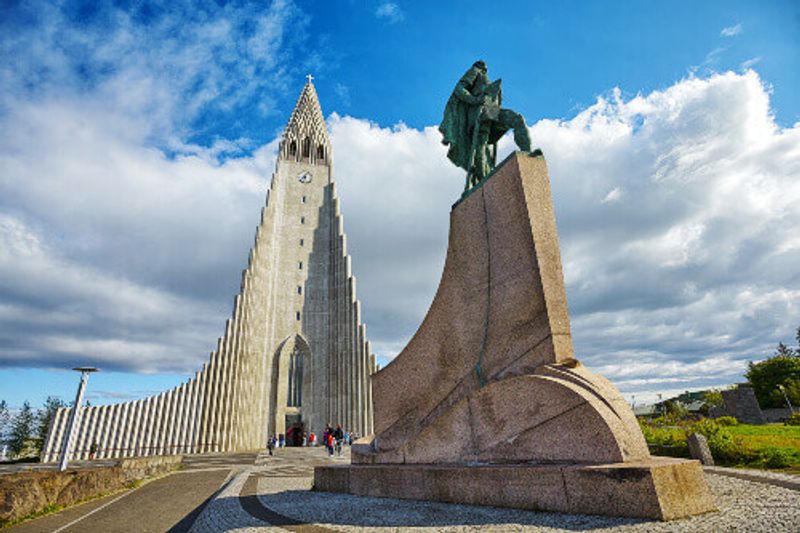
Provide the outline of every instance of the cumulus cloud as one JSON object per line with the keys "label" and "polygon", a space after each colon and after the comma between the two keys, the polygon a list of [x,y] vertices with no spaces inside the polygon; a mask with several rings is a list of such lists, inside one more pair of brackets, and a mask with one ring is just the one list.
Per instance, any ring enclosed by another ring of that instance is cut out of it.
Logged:
{"label": "cumulus cloud", "polygon": [[396,3],[392,2],[382,2],[377,8],[375,12],[376,17],[387,20],[390,23],[394,24],[403,21],[405,17],[404,13]]}
{"label": "cumulus cloud", "polygon": [[446,159],[446,150],[436,127],[429,127],[421,131],[401,125],[391,128],[383,128],[371,122],[333,114],[329,119],[337,177],[350,250],[354,258],[354,269],[359,281],[359,296],[362,301],[369,334],[378,354],[385,358],[394,356],[417,327],[429,304],[444,262],[450,206],[457,198],[464,186],[461,172]]}
{"label": "cumulus cloud", "polygon": [[215,118],[255,107],[262,114],[275,113],[275,96],[285,90],[289,72],[288,59],[304,33],[308,20],[287,0],[274,0],[269,6],[256,2],[233,2],[221,7],[212,1],[177,0],[161,5],[157,2],[122,7],[102,2],[86,5],[77,12],[71,5],[35,0],[4,12],[0,27],[10,37],[0,40],[0,81],[4,87],[0,109],[13,109],[20,100],[37,101],[57,98],[61,101],[72,100],[73,106],[82,106],[129,117],[135,127],[128,132],[180,152],[188,134],[210,134],[196,129],[202,124],[195,120],[202,114],[204,128],[219,126]]}
{"label": "cumulus cloud", "polygon": [[[531,128],[531,136],[544,147],[551,169],[577,352],[591,365],[597,366],[624,388],[643,388],[635,380],[654,375],[678,377],[689,387],[740,380],[747,360],[762,357],[800,323],[800,286],[794,266],[800,259],[796,228],[800,226],[800,183],[796,178],[800,169],[800,126],[782,130],[775,125],[769,107],[769,91],[754,71],[742,74],[724,73],[704,79],[688,78],[662,91],[624,101],[616,91],[568,121],[541,121]],[[614,203],[599,202],[616,187],[626,193]],[[664,370],[654,374],[653,364]]]}
{"label": "cumulus cloud", "polygon": [[733,37],[739,35],[742,31],[742,23],[738,23],[735,25],[723,28],[720,33],[720,36],[725,37]]}
{"label": "cumulus cloud", "polygon": [[[237,275],[254,231],[252,217],[264,202],[265,178],[274,167],[274,144],[259,148],[246,138],[219,139],[199,146],[187,132],[202,113],[204,125],[215,112],[235,113],[259,100],[251,115],[272,112],[269,103],[285,79],[284,56],[294,44],[288,43],[283,27],[291,22],[293,39],[302,34],[304,19],[289,2],[278,0],[269,5],[240,3],[220,7],[212,2],[172,2],[169,10],[150,3],[125,10],[108,4],[89,5],[78,15],[62,4],[32,2],[3,12],[0,72],[0,127],[4,133],[0,150],[0,365],[62,367],[81,361],[113,369],[187,372],[210,350],[238,285]],[[221,269],[230,274],[218,282]]]}

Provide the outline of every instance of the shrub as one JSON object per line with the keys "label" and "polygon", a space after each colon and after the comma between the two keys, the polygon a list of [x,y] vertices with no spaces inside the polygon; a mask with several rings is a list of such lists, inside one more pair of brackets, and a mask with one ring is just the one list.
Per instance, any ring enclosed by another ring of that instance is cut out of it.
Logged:
{"label": "shrub", "polygon": [[790,417],[786,420],[785,424],[791,426],[800,426],[800,412],[795,412],[790,415]]}
{"label": "shrub", "polygon": [[763,449],[759,453],[759,461],[767,468],[785,468],[791,466],[792,462],[792,459],[790,455],[786,450],[771,447]]}
{"label": "shrub", "polygon": [[684,436],[680,430],[673,428],[667,426],[665,419],[661,418],[650,421],[639,419],[640,426],[651,453],[658,455],[662,455],[678,457],[689,457],[688,447]]}
{"label": "shrub", "polygon": [[706,437],[711,452],[715,460],[721,463],[732,464],[739,464],[751,462],[757,458],[757,455],[745,445],[741,437],[734,436],[725,427],[714,420],[703,419],[685,426],[684,430],[687,435],[693,432],[699,433]]}
{"label": "shrub", "polygon": [[738,421],[735,417],[731,416],[723,416],[718,418],[714,419],[715,422],[722,426],[734,426],[738,425]]}
{"label": "shrub", "polygon": [[703,399],[704,403],[699,410],[702,415],[707,416],[712,408],[718,407],[722,407],[724,404],[722,393],[717,389],[714,389],[703,392]]}
{"label": "shrub", "polygon": [[685,419],[689,416],[689,411],[683,404],[678,401],[674,400],[668,400],[664,402],[665,418],[676,421],[679,421]]}

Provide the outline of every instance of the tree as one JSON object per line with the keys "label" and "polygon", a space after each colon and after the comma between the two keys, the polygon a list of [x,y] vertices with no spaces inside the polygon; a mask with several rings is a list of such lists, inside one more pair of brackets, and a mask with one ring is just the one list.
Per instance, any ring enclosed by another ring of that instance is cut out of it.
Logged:
{"label": "tree", "polygon": [[673,423],[675,423],[688,417],[689,413],[685,406],[681,402],[674,399],[670,399],[663,402],[664,412],[664,417],[668,419]]}
{"label": "tree", "polygon": [[784,357],[790,357],[795,355],[795,351],[789,348],[781,342],[777,345],[775,356]]}
{"label": "tree", "polygon": [[44,407],[39,414],[39,419],[37,445],[40,451],[47,436],[51,422],[55,415],[58,409],[66,406],[65,402],[58,398],[53,396],[48,396],[45,402]]}
{"label": "tree", "polygon": [[752,386],[757,399],[762,408],[771,408],[786,407],[786,402],[778,386],[783,385],[790,400],[795,405],[800,404],[800,356],[775,355],[765,360],[757,363],[749,362],[748,369],[745,375]]}
{"label": "tree", "polygon": [[799,325],[796,333],[796,337],[795,337],[798,344],[798,348],[795,351],[796,355],[800,356],[800,327]]}
{"label": "tree", "polygon": [[25,401],[22,408],[15,416],[11,424],[11,432],[8,440],[10,450],[15,454],[20,454],[23,450],[27,442],[33,435],[35,416],[29,402]]}
{"label": "tree", "polygon": [[716,389],[712,389],[704,392],[703,397],[704,404],[701,408],[701,413],[707,415],[712,407],[719,407],[723,406],[724,402],[722,394],[720,390]]}
{"label": "tree", "polygon": [[783,407],[789,407],[786,403],[786,398],[789,397],[792,406],[796,407],[800,401],[800,379],[788,379],[782,384],[783,390],[777,390],[773,392],[773,401],[780,404]]}

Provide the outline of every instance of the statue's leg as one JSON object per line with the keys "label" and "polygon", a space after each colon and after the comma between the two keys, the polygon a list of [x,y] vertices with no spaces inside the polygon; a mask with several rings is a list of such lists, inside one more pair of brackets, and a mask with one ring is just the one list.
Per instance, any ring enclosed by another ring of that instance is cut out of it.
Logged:
{"label": "statue's leg", "polygon": [[499,121],[506,129],[513,129],[515,142],[521,151],[531,152],[531,142],[526,123],[522,115],[509,109],[501,109],[499,116]]}
{"label": "statue's leg", "polygon": [[487,147],[489,136],[489,130],[490,124],[486,123],[482,123],[479,130],[475,155],[475,161],[473,174],[474,178],[474,185],[476,185],[482,181],[488,175],[491,170],[491,165],[487,156]]}

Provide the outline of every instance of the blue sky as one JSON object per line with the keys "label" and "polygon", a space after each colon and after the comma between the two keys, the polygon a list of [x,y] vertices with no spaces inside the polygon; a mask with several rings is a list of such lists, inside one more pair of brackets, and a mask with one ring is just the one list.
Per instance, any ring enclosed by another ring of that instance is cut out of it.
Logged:
{"label": "blue sky", "polygon": [[92,377],[89,398],[97,403],[139,397],[181,382],[207,358],[229,312],[274,162],[274,148],[308,72],[312,73],[332,135],[337,178],[368,331],[379,356],[386,362],[400,350],[421,320],[436,287],[444,252],[448,208],[461,187],[460,174],[445,161],[434,128],[455,81],[476,58],[487,60],[491,78],[503,77],[505,102],[523,114],[550,164],[578,357],[610,377],[626,395],[647,396],[738,381],[747,360],[764,357],[779,340],[793,345],[794,329],[800,325],[797,224],[800,112],[800,8],[796,2],[505,2],[491,9],[478,2],[195,2],[169,2],[5,2],[0,10],[0,128],[0,399],[38,404],[50,393],[69,399],[78,377],[64,368],[88,361],[106,370]]}

